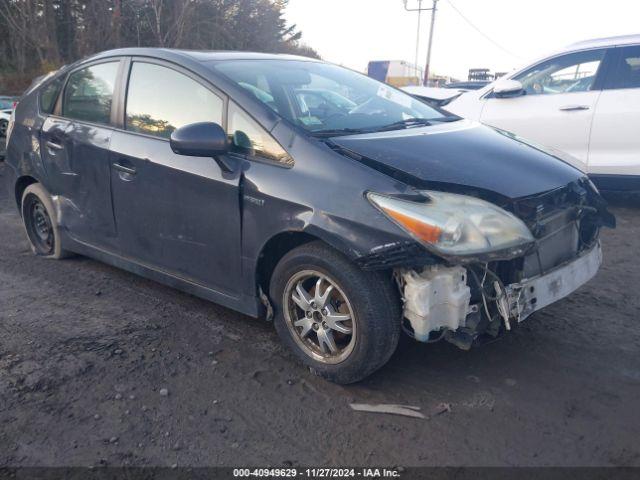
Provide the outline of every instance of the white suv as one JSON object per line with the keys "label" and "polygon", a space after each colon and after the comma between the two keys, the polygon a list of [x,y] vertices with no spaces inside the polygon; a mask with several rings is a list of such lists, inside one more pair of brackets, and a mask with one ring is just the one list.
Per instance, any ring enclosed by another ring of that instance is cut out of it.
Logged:
{"label": "white suv", "polygon": [[10,121],[11,115],[11,110],[0,110],[0,160],[1,162],[4,158],[6,150],[6,142],[8,126]]}
{"label": "white suv", "polygon": [[486,124],[508,131],[537,143],[563,151],[574,157],[573,163],[588,173],[600,188],[611,190],[640,190],[640,34],[580,42],[496,81],[480,90],[466,93],[452,101],[445,108],[455,114],[480,121]]}

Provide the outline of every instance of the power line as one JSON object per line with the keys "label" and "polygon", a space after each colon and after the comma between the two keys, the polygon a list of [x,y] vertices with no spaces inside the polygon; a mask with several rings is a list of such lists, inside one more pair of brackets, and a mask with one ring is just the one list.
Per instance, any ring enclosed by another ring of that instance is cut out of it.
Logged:
{"label": "power line", "polygon": [[498,43],[482,31],[461,12],[450,0],[446,0],[456,13],[467,23],[475,30],[486,39],[500,49],[511,56],[520,60],[523,60],[523,58],[516,54],[512,52]]}

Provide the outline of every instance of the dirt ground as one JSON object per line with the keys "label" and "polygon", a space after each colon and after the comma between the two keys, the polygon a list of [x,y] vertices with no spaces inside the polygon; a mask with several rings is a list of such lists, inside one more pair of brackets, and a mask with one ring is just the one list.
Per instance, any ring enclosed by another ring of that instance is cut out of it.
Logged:
{"label": "dirt ground", "polygon": [[[83,257],[62,261],[41,260],[30,253],[12,197],[2,189],[0,199],[0,466],[60,466],[121,465],[186,466],[369,465],[640,466],[640,294],[640,206],[620,203],[611,210],[618,216],[619,229],[603,233],[605,263],[597,278],[570,297],[529,318],[515,333],[467,353],[447,343],[424,345],[405,338],[389,364],[365,382],[347,387],[330,384],[310,374],[282,348],[271,324],[256,320]],[[421,419],[356,412],[349,409],[349,402],[416,404],[432,417]],[[443,403],[452,410],[437,415]]]}

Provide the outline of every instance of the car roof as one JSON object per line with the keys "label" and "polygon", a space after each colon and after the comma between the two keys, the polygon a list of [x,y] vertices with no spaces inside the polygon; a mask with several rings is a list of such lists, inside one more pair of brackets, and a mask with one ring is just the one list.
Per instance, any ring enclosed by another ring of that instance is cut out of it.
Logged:
{"label": "car roof", "polygon": [[640,45],[640,34],[635,34],[631,35],[616,36],[593,39],[576,42],[566,46],[558,50],[550,52],[519,68],[509,73],[506,78],[511,78],[526,69],[543,61],[564,54],[586,50],[631,45]]}
{"label": "car roof", "polygon": [[579,50],[603,47],[609,47],[625,45],[640,44],[640,34],[634,34],[632,35],[616,36],[593,39],[577,42],[567,46],[561,51],[568,51]]}
{"label": "car roof", "polygon": [[319,61],[308,57],[285,54],[279,54],[255,52],[235,51],[220,51],[190,50],[159,48],[123,48],[121,49],[111,50],[102,52],[83,60],[82,62],[103,58],[117,56],[146,56],[169,60],[178,57],[186,58],[198,62],[203,63],[215,61],[236,60],[288,60],[311,61]]}
{"label": "car roof", "polygon": [[[630,35],[616,36],[599,38],[581,41],[570,44],[565,47],[548,53],[524,64],[513,70],[503,77],[505,79],[511,79],[524,71],[542,62],[560,55],[568,53],[599,48],[604,48],[631,45],[640,45],[640,34],[632,34]],[[482,88],[474,91],[481,96],[492,90],[495,83],[502,79],[497,79]]]}

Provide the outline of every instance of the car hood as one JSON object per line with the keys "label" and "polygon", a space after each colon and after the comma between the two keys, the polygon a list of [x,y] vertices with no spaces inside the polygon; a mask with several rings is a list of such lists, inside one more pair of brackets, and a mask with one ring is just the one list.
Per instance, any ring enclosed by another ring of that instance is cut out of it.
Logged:
{"label": "car hood", "polygon": [[379,170],[407,176],[409,184],[442,183],[470,187],[492,192],[513,199],[537,194],[565,186],[583,176],[582,172],[561,160],[504,132],[467,120],[438,124],[432,126],[366,134],[335,137],[330,141],[341,148],[354,153],[370,166]]}

